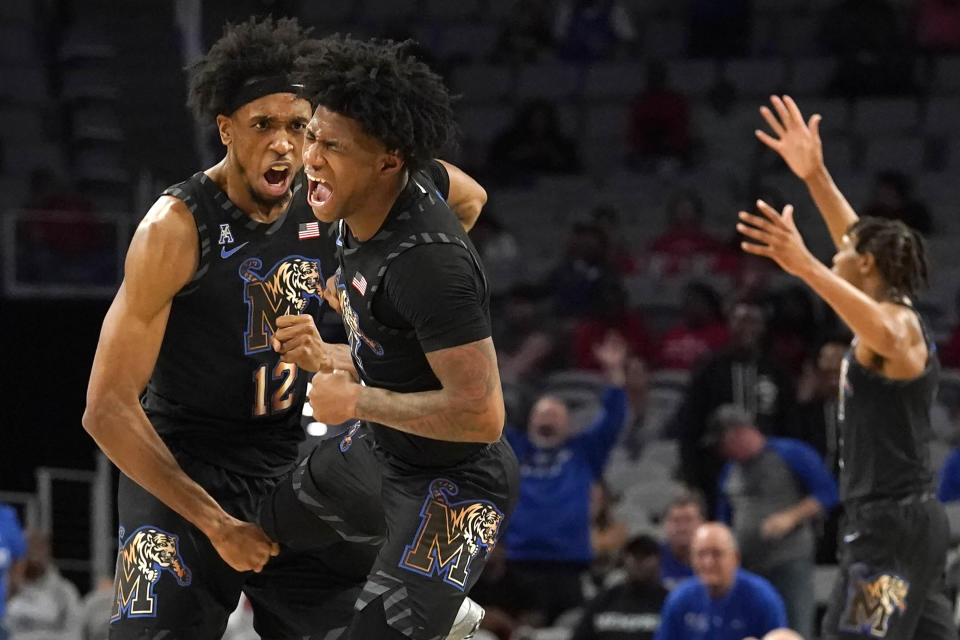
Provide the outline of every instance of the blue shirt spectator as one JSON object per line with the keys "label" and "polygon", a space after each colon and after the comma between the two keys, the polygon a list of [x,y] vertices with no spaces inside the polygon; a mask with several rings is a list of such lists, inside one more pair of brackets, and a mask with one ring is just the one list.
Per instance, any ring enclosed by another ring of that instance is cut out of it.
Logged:
{"label": "blue shirt spectator", "polygon": [[687,579],[695,575],[691,566],[676,558],[668,544],[665,542],[661,544],[660,563],[660,579],[661,583],[666,589],[671,590]]}
{"label": "blue shirt spectator", "polygon": [[509,431],[507,436],[519,460],[521,476],[518,501],[503,540],[507,565],[507,581],[516,592],[513,602],[514,607],[542,625],[549,625],[559,614],[584,603],[581,576],[589,567],[593,557],[590,534],[591,487],[601,478],[610,453],[625,422],[628,404],[625,390],[627,349],[626,342],[619,334],[612,332],[593,351],[610,385],[603,395],[603,410],[585,430],[572,436],[567,408],[559,397],[545,395],[539,399],[531,412],[526,432]]}
{"label": "blue shirt spectator", "polygon": [[684,580],[694,575],[691,563],[691,544],[695,533],[705,520],[706,507],[702,496],[694,491],[687,491],[674,498],[665,511],[662,526],[665,539],[660,548],[660,580],[665,589],[671,590]]}
{"label": "blue shirt spectator", "polygon": [[747,637],[759,638],[774,629],[787,626],[786,612],[783,600],[766,580],[739,567],[740,558],[736,542],[730,529],[722,523],[712,522],[700,526],[695,533],[691,547],[691,556],[696,576],[680,584],[668,597],[661,614],[661,625],[654,640],[742,640]]}
{"label": "blue shirt spectator", "polygon": [[[8,590],[7,579],[8,574],[14,563],[24,558],[26,550],[26,544],[22,529],[15,509],[8,505],[0,503],[0,620],[4,618],[5,608],[5,596]],[[2,637],[2,630],[0,630],[0,637]]]}
{"label": "blue shirt spectator", "polygon": [[531,418],[530,432],[541,432],[532,436],[515,429],[508,431],[507,436],[520,462],[521,479],[518,502],[505,536],[506,553],[509,560],[568,561],[589,563],[592,559],[590,540],[590,493],[593,482],[601,478],[610,452],[625,421],[627,410],[627,399],[625,389],[610,387],[603,394],[603,412],[581,433],[551,448],[540,446],[534,441],[548,430],[566,430],[566,409],[559,399],[547,396],[539,400]]}
{"label": "blue shirt spectator", "polygon": [[940,501],[945,503],[960,500],[960,449],[955,449],[947,458],[941,472],[937,496]]}
{"label": "blue shirt spectator", "polygon": [[680,584],[668,597],[661,615],[661,626],[654,640],[742,640],[746,637],[761,637],[773,629],[787,626],[785,607],[779,595],[766,580],[743,569],[737,569],[735,582],[729,592],[717,599],[711,597],[706,587],[695,577]]}

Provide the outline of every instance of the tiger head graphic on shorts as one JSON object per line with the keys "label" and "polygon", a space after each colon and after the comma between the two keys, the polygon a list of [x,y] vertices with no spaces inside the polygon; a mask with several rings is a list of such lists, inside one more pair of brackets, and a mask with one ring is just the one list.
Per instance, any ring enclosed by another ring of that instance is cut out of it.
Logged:
{"label": "tiger head graphic on shorts", "polygon": [[115,621],[123,617],[155,617],[157,605],[154,587],[165,572],[169,573],[180,587],[188,587],[192,581],[192,575],[181,556],[178,537],[150,526],[144,526],[133,532],[127,539],[123,541],[124,529],[120,528],[120,546],[117,559],[115,581],[116,602],[110,621]]}
{"label": "tiger head graphic on shorts", "polygon": [[866,577],[867,569],[863,564],[855,564],[850,568],[847,601],[839,626],[840,630],[863,634],[878,638],[882,638],[886,636],[892,616],[897,612],[906,611],[906,600],[909,590],[909,584],[899,576],[886,572]]}
{"label": "tiger head graphic on shorts", "polygon": [[431,482],[429,494],[420,511],[421,523],[413,542],[405,548],[399,567],[428,576],[441,575],[444,581],[463,590],[470,575],[470,565],[480,554],[481,549],[488,555],[495,545],[503,520],[503,513],[492,503],[484,500],[451,502],[449,497],[459,494],[458,486],[447,479],[439,478]]}

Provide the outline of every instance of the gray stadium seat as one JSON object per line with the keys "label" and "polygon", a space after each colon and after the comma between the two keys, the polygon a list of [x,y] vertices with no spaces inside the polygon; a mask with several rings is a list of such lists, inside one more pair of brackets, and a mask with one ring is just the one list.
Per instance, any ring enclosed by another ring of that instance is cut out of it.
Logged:
{"label": "gray stadium seat", "polygon": [[786,80],[785,65],[782,59],[777,58],[737,59],[728,61],[725,66],[725,75],[738,88],[742,95],[749,96],[765,97],[773,93],[784,89]]}
{"label": "gray stadium seat", "polygon": [[588,68],[584,80],[584,98],[589,101],[596,101],[610,99],[625,99],[633,97],[642,90],[645,84],[645,66],[638,62],[611,62],[607,63],[597,63]]}
{"label": "gray stadium seat", "polygon": [[497,42],[498,28],[493,24],[470,22],[462,22],[449,25],[440,30],[436,37],[433,51],[443,59],[483,60],[492,52]]}
{"label": "gray stadium seat", "polygon": [[907,133],[915,131],[919,122],[920,109],[917,101],[912,98],[871,98],[860,100],[854,104],[852,127],[855,132],[871,136],[886,133]]}
{"label": "gray stadium seat", "polygon": [[895,169],[909,173],[916,173],[922,170],[924,162],[925,148],[924,139],[913,136],[898,136],[896,137],[881,137],[868,140],[863,158],[862,169],[871,174],[879,171]]}
{"label": "gray stadium seat", "polygon": [[516,90],[517,99],[524,100],[539,98],[554,100],[561,100],[569,98],[579,91],[581,82],[581,68],[567,63],[555,62],[546,62],[537,64],[527,65],[520,68]]}
{"label": "gray stadium seat", "polygon": [[465,137],[486,145],[507,127],[512,122],[512,115],[509,110],[495,106],[474,106],[464,108],[459,111],[458,119]]}
{"label": "gray stadium seat", "polygon": [[960,56],[942,58],[938,61],[933,90],[933,93],[938,94],[956,95],[960,93]]}
{"label": "gray stadium seat", "polygon": [[474,18],[480,13],[481,7],[481,0],[425,0],[425,8],[428,20],[441,21],[466,20]]}
{"label": "gray stadium seat", "polygon": [[466,104],[497,102],[513,92],[515,81],[514,71],[510,68],[505,66],[485,64],[476,64],[467,66],[459,66],[454,70],[451,84],[454,90],[463,96],[462,100]]}
{"label": "gray stadium seat", "polygon": [[670,86],[692,97],[697,97],[705,95],[715,82],[717,76],[716,63],[712,60],[681,60],[667,61],[667,68]]}
{"label": "gray stadium seat", "polygon": [[934,97],[929,100],[926,107],[922,129],[925,133],[946,136],[956,136],[960,135],[957,124],[960,119],[960,98],[954,97]]}
{"label": "gray stadium seat", "polygon": [[0,63],[7,64],[20,63],[26,61],[37,60],[39,57],[33,30],[28,25],[16,24],[9,24],[4,21],[0,27]]}
{"label": "gray stadium seat", "polygon": [[794,62],[786,92],[797,98],[802,108],[803,102],[800,98],[809,95],[815,96],[823,93],[834,74],[837,66],[836,58],[826,57],[817,57],[815,58],[800,58]]}
{"label": "gray stadium seat", "polygon": [[646,26],[642,44],[644,53],[651,58],[674,58],[683,55],[687,48],[688,29],[684,21],[678,19],[666,18],[650,21]]}

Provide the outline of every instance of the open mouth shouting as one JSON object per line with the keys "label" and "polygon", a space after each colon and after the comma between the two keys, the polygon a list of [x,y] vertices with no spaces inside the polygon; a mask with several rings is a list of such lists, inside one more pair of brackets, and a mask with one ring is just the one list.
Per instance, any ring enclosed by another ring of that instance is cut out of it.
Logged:
{"label": "open mouth shouting", "polygon": [[307,174],[308,182],[307,201],[310,206],[316,208],[322,207],[332,196],[332,188],[320,178]]}
{"label": "open mouth shouting", "polygon": [[264,190],[272,196],[279,197],[286,195],[291,185],[293,178],[293,172],[290,164],[281,162],[273,164],[263,173],[263,182]]}

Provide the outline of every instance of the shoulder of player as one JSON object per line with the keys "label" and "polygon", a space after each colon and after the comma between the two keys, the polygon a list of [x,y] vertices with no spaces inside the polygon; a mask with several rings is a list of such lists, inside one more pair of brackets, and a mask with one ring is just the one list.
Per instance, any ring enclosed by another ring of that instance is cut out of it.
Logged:
{"label": "shoulder of player", "polygon": [[168,280],[178,288],[189,280],[196,268],[199,258],[199,239],[196,224],[191,213],[182,200],[169,196],[162,196],[153,205],[138,225],[129,249],[126,263],[128,276],[143,277],[143,273],[136,269],[139,264],[164,265],[163,269],[150,268],[148,272],[150,280]]}
{"label": "shoulder of player", "polygon": [[[451,265],[461,264],[465,266],[471,266],[469,251],[459,243],[445,242],[443,243],[430,243],[418,244],[404,250],[392,260],[385,273],[395,277],[400,272],[415,268],[421,276],[432,280],[444,274]],[[409,277],[409,273],[403,273],[404,278]]]}

